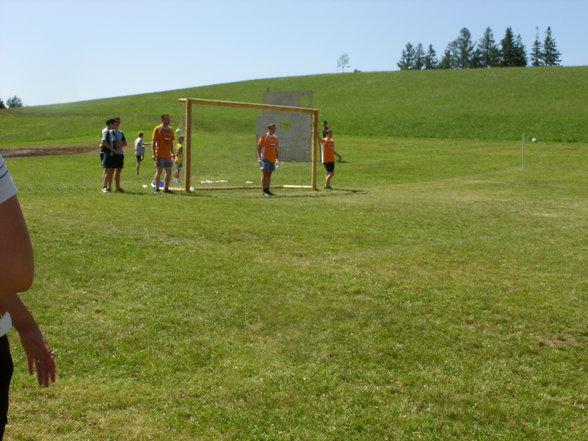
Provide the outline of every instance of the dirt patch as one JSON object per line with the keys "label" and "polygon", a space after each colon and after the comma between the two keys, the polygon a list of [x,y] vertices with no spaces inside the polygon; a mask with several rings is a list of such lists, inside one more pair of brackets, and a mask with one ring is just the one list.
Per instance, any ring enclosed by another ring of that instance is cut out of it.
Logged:
{"label": "dirt patch", "polygon": [[572,345],[577,342],[576,338],[570,334],[562,334],[564,335],[559,335],[542,341],[543,344],[550,347],[566,345]]}
{"label": "dirt patch", "polygon": [[75,155],[84,154],[93,151],[98,152],[99,148],[95,146],[90,147],[86,145],[81,146],[77,145],[78,146],[56,147],[46,147],[26,148],[18,149],[0,150],[0,153],[4,158],[15,157],[50,156],[65,155]]}

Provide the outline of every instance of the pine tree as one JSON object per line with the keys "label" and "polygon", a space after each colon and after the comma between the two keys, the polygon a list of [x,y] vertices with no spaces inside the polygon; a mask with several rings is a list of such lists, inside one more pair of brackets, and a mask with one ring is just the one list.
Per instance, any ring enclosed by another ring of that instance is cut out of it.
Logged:
{"label": "pine tree", "polygon": [[506,67],[512,66],[516,66],[516,46],[513,33],[511,27],[507,27],[504,38],[501,40],[500,57],[500,65]]}
{"label": "pine tree", "polygon": [[424,60],[425,56],[423,47],[421,43],[419,43],[416,48],[415,52],[415,56],[414,69],[416,70],[420,70],[424,68]]}
{"label": "pine tree", "polygon": [[556,43],[552,35],[551,27],[548,27],[545,34],[545,39],[543,45],[543,61],[546,66],[558,66],[562,60],[560,59],[561,53],[557,49]]}
{"label": "pine tree", "polygon": [[487,27],[482,38],[480,40],[478,44],[479,56],[479,60],[480,66],[485,68],[490,67],[494,67],[499,65],[500,52],[495,42],[494,38],[493,33],[490,27]]}
{"label": "pine tree", "polygon": [[520,34],[518,34],[515,41],[514,54],[515,54],[514,65],[521,67],[527,66],[528,60],[526,50],[522,38]]}
{"label": "pine tree", "polygon": [[531,56],[531,65],[535,67],[544,65],[543,58],[543,54],[542,45],[539,39],[539,29],[540,28],[536,27],[536,37],[532,47]]}
{"label": "pine tree", "polygon": [[452,53],[452,43],[450,43],[445,50],[440,62],[439,63],[437,68],[440,69],[453,69],[454,67],[454,63]]}
{"label": "pine tree", "polygon": [[12,97],[8,99],[7,98],[6,105],[9,109],[10,108],[22,107],[23,105],[21,98],[20,98],[15,95],[15,96]]}
{"label": "pine tree", "polygon": [[460,34],[458,38],[454,41],[455,53],[457,68],[464,69],[470,67],[470,65],[474,49],[474,45],[471,40],[471,34],[469,30],[465,27],[460,30]]}
{"label": "pine tree", "polygon": [[414,46],[410,42],[406,44],[405,48],[402,52],[401,58],[397,65],[400,70],[409,70],[414,68],[415,64],[415,58],[416,52]]}
{"label": "pine tree", "polygon": [[438,65],[438,61],[437,58],[436,53],[431,44],[429,44],[428,50],[424,60],[424,68],[428,70],[436,69]]}
{"label": "pine tree", "polygon": [[2,99],[0,97],[0,109],[6,109],[6,107]]}
{"label": "pine tree", "polygon": [[470,68],[479,68],[488,67],[486,66],[485,66],[482,60],[482,53],[480,49],[476,48],[473,52],[470,62]]}

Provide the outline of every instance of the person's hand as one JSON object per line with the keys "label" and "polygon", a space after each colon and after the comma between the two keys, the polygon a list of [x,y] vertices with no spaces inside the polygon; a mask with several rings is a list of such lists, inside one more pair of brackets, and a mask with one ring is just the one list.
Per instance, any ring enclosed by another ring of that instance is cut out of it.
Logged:
{"label": "person's hand", "polygon": [[40,330],[38,328],[24,331],[19,331],[20,340],[26,354],[29,374],[33,375],[36,371],[38,383],[42,386],[48,387],[50,383],[56,381],[56,369],[54,356],[51,351]]}

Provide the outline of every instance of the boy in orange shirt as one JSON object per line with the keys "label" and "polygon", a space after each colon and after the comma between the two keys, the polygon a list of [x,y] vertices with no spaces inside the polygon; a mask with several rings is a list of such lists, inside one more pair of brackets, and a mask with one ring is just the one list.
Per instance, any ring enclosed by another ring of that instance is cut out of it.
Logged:
{"label": "boy in orange shirt", "polygon": [[332,132],[329,128],[325,132],[326,137],[321,140],[321,160],[326,170],[325,189],[332,190],[330,183],[332,178],[334,174],[335,164],[335,144],[332,138]]}
{"label": "boy in orange shirt", "polygon": [[268,130],[266,134],[261,137],[258,141],[257,155],[259,164],[263,174],[262,173],[261,183],[264,196],[272,196],[275,194],[270,191],[271,180],[271,176],[276,167],[276,164],[279,164],[279,156],[278,154],[279,142],[278,138],[275,134],[276,128],[276,124],[270,124],[267,128]]}
{"label": "boy in orange shirt", "polygon": [[164,193],[174,193],[169,189],[169,185],[171,178],[171,172],[173,164],[174,153],[173,142],[175,138],[174,136],[173,129],[169,126],[170,122],[170,118],[169,114],[161,114],[161,124],[154,128],[152,139],[153,159],[155,162],[156,171],[154,179],[155,185],[154,192],[159,195],[160,189],[159,189],[161,174],[165,168],[165,178]]}

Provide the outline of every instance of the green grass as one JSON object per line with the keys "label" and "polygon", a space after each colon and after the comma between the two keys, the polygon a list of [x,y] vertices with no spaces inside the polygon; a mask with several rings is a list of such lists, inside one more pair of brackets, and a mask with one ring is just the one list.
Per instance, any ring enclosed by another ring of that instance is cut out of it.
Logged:
{"label": "green grass", "polygon": [[[1,111],[0,147],[6,149],[27,146],[52,145],[95,146],[106,118],[116,114],[123,118],[122,128],[130,135],[142,130],[149,134],[163,112],[170,112],[175,126],[181,113],[178,97],[191,97],[252,102],[261,102],[266,89],[274,91],[310,90],[314,92],[314,106],[320,110],[320,118],[329,120],[337,135],[500,140],[519,140],[523,132],[542,141],[569,142],[588,142],[588,108],[588,67],[549,67],[545,68],[507,68],[503,69],[356,73],[265,79],[148,94],[48,106],[27,107]],[[223,129],[228,132],[236,128],[231,116],[235,110],[224,110],[224,121],[229,121]]]}
{"label": "green grass", "polygon": [[[253,191],[197,192],[187,195],[153,195],[141,186],[149,179],[125,169],[122,182],[129,194],[100,194],[100,171],[96,155],[8,159],[35,246],[37,267],[35,287],[24,295],[58,354],[59,383],[41,391],[25,373],[23,355],[11,333],[17,370],[13,383],[8,439],[23,440],[442,440],[582,440],[588,437],[585,421],[588,393],[585,378],[588,335],[586,329],[588,278],[586,230],[588,185],[586,143],[537,143],[528,146],[525,170],[520,167],[520,142],[385,137],[339,136],[337,146],[348,162],[337,165],[333,192],[284,190],[270,200]],[[280,183],[290,163],[273,176]],[[231,156],[224,156],[220,168],[229,167]]]}

